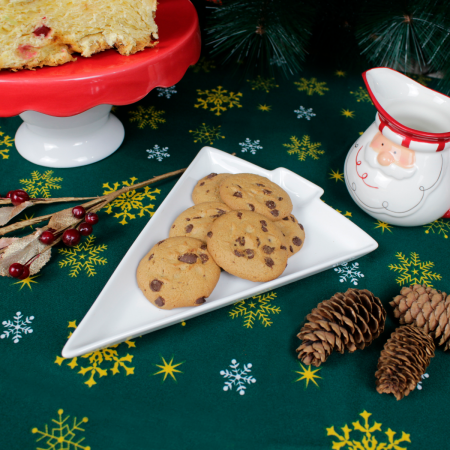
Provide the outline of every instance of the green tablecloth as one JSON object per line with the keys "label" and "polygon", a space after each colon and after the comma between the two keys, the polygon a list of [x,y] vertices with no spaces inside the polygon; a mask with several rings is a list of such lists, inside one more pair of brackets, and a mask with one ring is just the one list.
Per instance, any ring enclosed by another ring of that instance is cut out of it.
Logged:
{"label": "green tablecloth", "polygon": [[[419,388],[401,401],[376,392],[374,375],[381,349],[397,323],[388,302],[406,284],[420,282],[448,291],[449,221],[439,220],[427,226],[408,229],[388,226],[369,217],[351,200],[343,180],[343,162],[350,146],[374,119],[375,109],[367,95],[360,73],[310,67],[292,80],[242,79],[203,57],[175,87],[155,90],[137,104],[113,108],[126,128],[125,142],[115,154],[99,163],[75,169],[50,169],[32,164],[20,157],[12,143],[20,118],[0,118],[0,194],[22,187],[33,196],[53,197],[99,195],[188,165],[203,145],[211,145],[270,170],[285,166],[325,189],[323,200],[370,234],[380,244],[377,250],[361,259],[245,301],[83,357],[63,359],[60,352],[70,334],[76,328],[127,251],[177,180],[173,179],[127,195],[126,201],[116,201],[102,212],[94,233],[75,248],[55,248],[51,261],[38,275],[23,281],[0,278],[1,298],[0,449],[17,449],[225,449],[439,449],[447,447],[448,356],[438,349]],[[366,350],[344,355],[333,354],[319,370],[300,364],[296,357],[297,335],[305,316],[319,302],[350,287],[367,288],[380,297],[388,312],[385,332]],[[45,214],[61,208],[56,205],[27,210],[18,219]],[[226,370],[240,375],[245,390],[238,391],[237,377],[227,378]],[[15,235],[32,233],[29,227]]]}

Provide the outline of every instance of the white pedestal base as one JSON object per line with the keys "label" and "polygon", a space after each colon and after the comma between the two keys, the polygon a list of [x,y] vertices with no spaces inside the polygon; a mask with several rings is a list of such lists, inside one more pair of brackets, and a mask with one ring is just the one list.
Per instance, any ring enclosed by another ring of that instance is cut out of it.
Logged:
{"label": "white pedestal base", "polygon": [[119,148],[124,138],[124,128],[121,122],[114,115],[110,114],[111,105],[99,105],[75,116],[67,117],[55,117],[33,111],[27,111],[19,115],[24,121],[17,131],[15,138],[16,148],[23,157],[32,163],[47,167],[62,168],[77,167],[93,163],[106,158]]}

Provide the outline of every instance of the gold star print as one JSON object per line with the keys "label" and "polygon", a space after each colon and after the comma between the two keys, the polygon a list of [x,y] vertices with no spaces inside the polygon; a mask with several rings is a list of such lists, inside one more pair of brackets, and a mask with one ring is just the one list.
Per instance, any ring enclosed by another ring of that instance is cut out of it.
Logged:
{"label": "gold star print", "polygon": [[392,230],[389,228],[392,228],[392,226],[384,222],[378,220],[375,224],[376,225],[375,229],[380,228],[381,228],[382,232],[383,234],[385,230],[387,230],[392,233]]}
{"label": "gold star print", "polygon": [[337,171],[331,170],[330,177],[330,179],[334,179],[336,182],[340,181],[344,181],[344,174],[339,172],[339,168]]}
{"label": "gold star print", "polygon": [[344,216],[351,217],[352,217],[352,213],[347,211],[346,212],[344,215]]}
{"label": "gold star print", "polygon": [[342,213],[342,211],[337,209],[335,210],[339,213]]}
{"label": "gold star print", "polygon": [[21,284],[21,286],[19,290],[23,290],[21,289],[26,285],[28,286],[30,290],[32,290],[31,283],[39,283],[33,280],[41,275],[36,275],[34,276],[30,276],[23,280],[20,280],[12,284]]}
{"label": "gold star print", "polygon": [[346,73],[346,72],[339,70],[338,69],[335,73],[336,76],[341,77],[345,77]]}
{"label": "gold star print", "polygon": [[[34,218],[34,214],[32,214],[29,218],[25,213],[25,218],[19,220],[22,221],[26,221],[31,219]],[[29,226],[32,230],[34,227],[33,225],[29,225]],[[27,228],[25,227],[21,228],[23,229]]]}
{"label": "gold star print", "polygon": [[157,367],[161,368],[162,370],[153,374],[153,375],[164,374],[164,377],[162,381],[163,382],[164,382],[169,374],[172,378],[176,383],[177,381],[174,375],[175,372],[182,373],[184,373],[176,369],[175,368],[179,366],[185,362],[184,360],[183,362],[173,365],[173,358],[174,360],[173,356],[171,360],[168,364],[163,357],[161,357],[162,361],[163,361],[164,365],[161,365],[153,364]]}
{"label": "gold star print", "polygon": [[346,110],[347,109],[342,109],[341,114],[342,115],[348,118],[354,118],[354,111]]}
{"label": "gold star print", "polygon": [[264,105],[266,104],[262,105],[260,103],[257,108],[261,111],[269,112],[271,110],[271,106],[269,105]]}
{"label": "gold star print", "polygon": [[319,379],[323,379],[317,375],[315,374],[320,370],[322,370],[320,368],[313,371],[311,370],[311,366],[309,365],[307,369],[300,363],[299,364],[303,370],[301,371],[294,371],[297,373],[302,376],[295,380],[293,381],[296,382],[300,381],[304,379],[306,382],[305,390],[308,387],[309,381],[312,381],[318,388],[319,386],[315,380],[315,378]]}

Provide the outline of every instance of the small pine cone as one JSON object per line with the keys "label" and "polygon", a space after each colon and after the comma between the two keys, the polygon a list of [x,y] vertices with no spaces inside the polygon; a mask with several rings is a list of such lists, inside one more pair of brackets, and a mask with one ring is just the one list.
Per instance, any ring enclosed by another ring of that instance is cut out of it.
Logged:
{"label": "small pine cone", "polygon": [[429,364],[431,359],[434,355],[435,346],[433,339],[419,328],[411,326],[401,326],[394,331],[382,350],[375,375],[377,390],[380,394],[385,393],[391,393],[399,400],[408,395],[417,385]]}
{"label": "small pine cone", "polygon": [[450,349],[450,299],[445,292],[439,291],[430,287],[419,285],[413,285],[409,287],[403,287],[400,294],[396,296],[390,304],[394,309],[394,313],[395,317],[400,319],[400,324],[412,324],[420,328],[435,339],[440,338],[439,345],[445,345],[444,350]]}
{"label": "small pine cone", "polygon": [[379,299],[367,290],[349,289],[344,293],[337,293],[331,299],[323,301],[306,317],[307,321],[297,336],[304,342],[297,348],[298,358],[308,365],[320,366],[335,349],[343,354],[346,348],[350,353],[358,349],[363,349],[381,334],[385,325],[386,312]]}

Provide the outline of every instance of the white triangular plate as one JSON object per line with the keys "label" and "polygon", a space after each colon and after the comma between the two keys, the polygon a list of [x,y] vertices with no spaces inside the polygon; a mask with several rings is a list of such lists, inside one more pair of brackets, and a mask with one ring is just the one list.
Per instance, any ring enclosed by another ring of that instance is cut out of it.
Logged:
{"label": "white triangular plate", "polygon": [[[229,154],[210,147],[204,147],[198,154],[158,209],[131,247],[92,306],[63,349],[62,357],[71,358],[151,332],[231,304],[239,300],[271,290],[365,255],[378,247],[377,242],[349,220],[320,200],[324,190],[289,170],[282,168],[269,171]],[[219,282],[206,303],[197,307],[161,310],[152,305],[142,294],[136,282],[136,270],[140,261],[155,243],[166,238],[172,223],[181,212],[193,205],[191,194],[197,180],[212,172],[221,173],[253,173],[265,176],[282,187],[290,196],[294,205],[293,213],[304,226],[306,235],[304,246],[301,251],[289,259],[287,268],[279,278],[265,283],[252,282],[222,272]]]}

